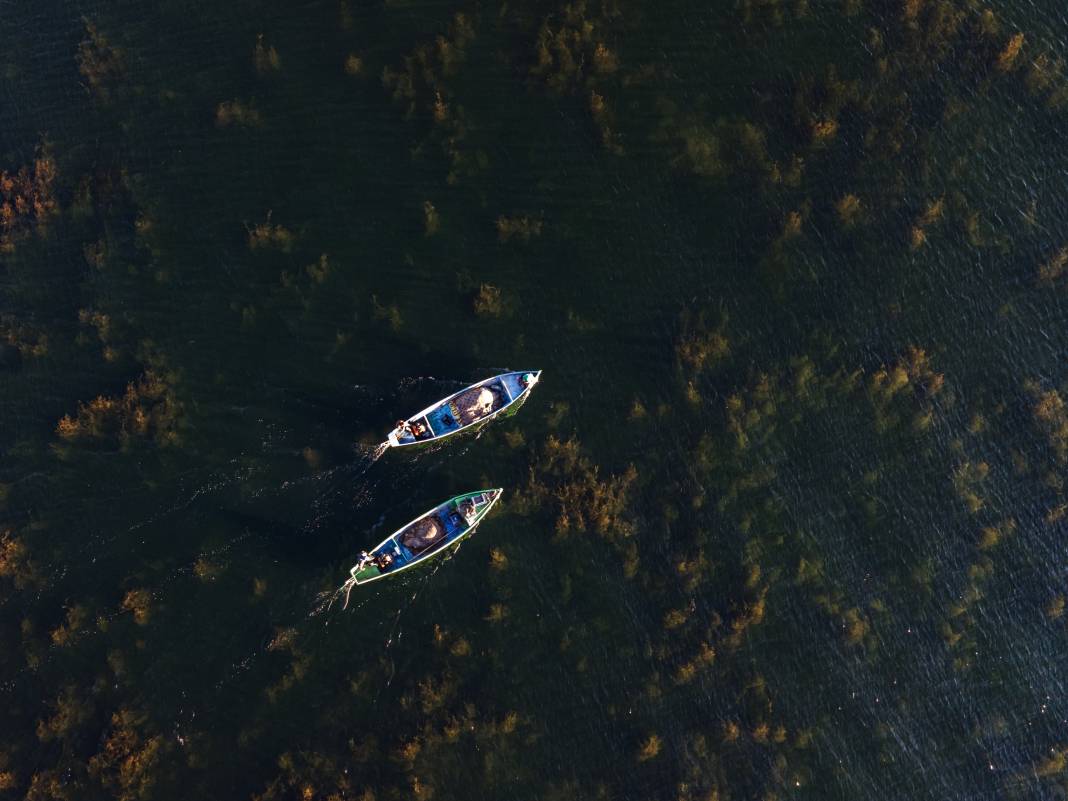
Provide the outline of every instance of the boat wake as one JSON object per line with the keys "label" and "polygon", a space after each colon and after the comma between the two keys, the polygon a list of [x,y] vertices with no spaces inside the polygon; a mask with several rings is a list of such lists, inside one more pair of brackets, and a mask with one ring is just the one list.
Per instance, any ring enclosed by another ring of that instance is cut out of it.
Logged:
{"label": "boat wake", "polygon": [[339,594],[343,589],[345,594],[345,598],[342,610],[347,610],[349,604],[351,592],[356,585],[355,577],[350,577],[337,592]]}
{"label": "boat wake", "polygon": [[[354,577],[350,577],[339,587],[332,591],[324,591],[317,596],[318,604],[308,616],[315,616],[330,610],[336,601],[343,596],[344,600],[341,608],[344,612],[349,606],[352,591],[357,585]],[[430,572],[419,581],[408,604],[415,601],[419,594],[432,580],[437,572],[445,562],[448,562],[464,543],[459,543],[446,558],[435,560]]]}
{"label": "boat wake", "polygon": [[374,499],[375,481],[360,481],[382,457],[389,448],[388,441],[372,448],[357,443],[356,448],[362,452],[355,462],[317,474],[302,481],[314,481],[319,487],[317,494],[310,502],[312,514],[303,527],[303,533],[308,534],[321,528],[332,520],[333,511],[344,506],[355,508],[366,506]]}
{"label": "boat wake", "polygon": [[316,617],[329,611],[343,594],[344,600],[342,607],[342,611],[347,610],[349,604],[352,588],[356,586],[354,578],[350,578],[341,586],[333,590],[325,590],[319,593],[316,597],[316,604],[309,613],[307,617]]}

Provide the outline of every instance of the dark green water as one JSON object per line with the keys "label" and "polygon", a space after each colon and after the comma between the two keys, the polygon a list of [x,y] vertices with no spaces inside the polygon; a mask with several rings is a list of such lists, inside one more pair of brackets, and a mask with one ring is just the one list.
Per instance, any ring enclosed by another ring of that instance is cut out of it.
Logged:
{"label": "dark green water", "polygon": [[[0,798],[57,799],[947,799],[1062,798],[1068,788],[1066,469],[1068,462],[1068,258],[1066,17],[1060,4],[951,1],[450,4],[430,2],[15,2],[0,3],[0,446]],[[507,494],[473,538],[437,565],[355,591],[347,610],[333,595],[359,551],[445,497],[491,485]],[[515,417],[428,452],[372,454],[396,418],[495,371],[544,369],[536,393]]]}

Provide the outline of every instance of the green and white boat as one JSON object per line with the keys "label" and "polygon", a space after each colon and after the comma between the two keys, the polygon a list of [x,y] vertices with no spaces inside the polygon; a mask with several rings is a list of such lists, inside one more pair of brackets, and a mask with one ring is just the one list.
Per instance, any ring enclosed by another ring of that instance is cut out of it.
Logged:
{"label": "green and white boat", "polygon": [[501,496],[503,490],[498,488],[468,493],[454,497],[427,512],[404,526],[385,539],[371,551],[363,553],[359,562],[351,568],[350,584],[360,585],[395,575],[448,550],[473,531]]}

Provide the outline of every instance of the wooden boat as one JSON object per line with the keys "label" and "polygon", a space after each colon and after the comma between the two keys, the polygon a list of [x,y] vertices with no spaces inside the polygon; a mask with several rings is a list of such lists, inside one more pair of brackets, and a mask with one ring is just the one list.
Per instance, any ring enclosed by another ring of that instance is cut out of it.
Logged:
{"label": "wooden boat", "polygon": [[450,499],[407,524],[377,545],[373,550],[362,555],[360,562],[350,569],[351,578],[349,584],[360,585],[397,574],[446,551],[472,532],[502,495],[502,489],[498,488],[463,494]]}
{"label": "wooden boat", "polygon": [[388,446],[403,447],[432,442],[485,423],[497,416],[515,411],[525,400],[540,378],[541,371],[506,373],[481,381],[447,397],[402,422],[388,436]]}

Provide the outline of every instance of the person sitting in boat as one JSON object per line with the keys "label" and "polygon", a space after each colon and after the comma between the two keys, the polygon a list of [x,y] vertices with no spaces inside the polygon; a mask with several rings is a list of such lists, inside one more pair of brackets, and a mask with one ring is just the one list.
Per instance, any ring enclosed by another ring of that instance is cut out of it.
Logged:
{"label": "person sitting in boat", "polygon": [[371,556],[367,551],[362,551],[355,569],[357,573],[365,569],[370,564],[373,562],[375,557]]}
{"label": "person sitting in boat", "polygon": [[372,559],[373,563],[379,570],[384,572],[393,565],[393,556],[387,552],[383,552]]}
{"label": "person sitting in boat", "polygon": [[458,509],[465,519],[469,522],[476,516],[476,505],[472,499],[468,498],[460,503]]}
{"label": "person sitting in boat", "polygon": [[409,423],[409,429],[413,437],[418,438],[427,433],[426,427],[420,420],[413,423]]}

